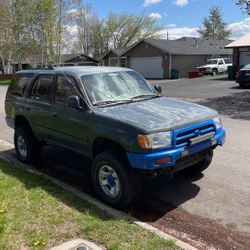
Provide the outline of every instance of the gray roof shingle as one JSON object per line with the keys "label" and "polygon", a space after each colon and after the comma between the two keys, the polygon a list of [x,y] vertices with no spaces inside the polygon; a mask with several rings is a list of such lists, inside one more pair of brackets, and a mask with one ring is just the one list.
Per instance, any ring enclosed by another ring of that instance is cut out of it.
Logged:
{"label": "gray roof shingle", "polygon": [[198,38],[184,37],[177,40],[152,39],[145,39],[144,41],[164,51],[168,52],[172,54],[197,55],[215,54],[219,55],[221,54],[225,54],[229,55],[232,54],[232,50],[225,49],[225,46],[231,42],[230,40],[206,39],[208,38]]}

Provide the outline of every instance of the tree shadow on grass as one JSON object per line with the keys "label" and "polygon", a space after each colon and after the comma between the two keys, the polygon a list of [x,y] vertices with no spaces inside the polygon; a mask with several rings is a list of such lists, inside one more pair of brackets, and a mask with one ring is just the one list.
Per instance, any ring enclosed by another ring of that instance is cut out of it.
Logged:
{"label": "tree shadow on grass", "polygon": [[[99,210],[95,206],[90,204],[85,200],[78,197],[73,193],[62,188],[53,183],[49,180],[41,176],[32,173],[32,170],[30,166],[26,165],[25,168],[31,170],[31,172],[25,171],[21,167],[17,167],[13,163],[12,166],[5,164],[0,164],[0,170],[5,174],[12,177],[16,178],[24,184],[26,189],[30,190],[40,188],[45,191],[50,195],[57,199],[59,201],[70,207],[75,209],[80,212],[88,211],[89,214],[94,216],[103,220],[108,220],[113,218],[104,211]],[[7,159],[14,154],[14,149],[9,150],[0,152],[3,156]],[[69,178],[68,172],[65,172],[65,177]],[[52,164],[53,159],[49,160],[50,164]],[[59,177],[58,180],[62,180]],[[77,176],[74,177],[77,179]],[[17,164],[18,166],[18,161]]]}
{"label": "tree shadow on grass", "polygon": [[200,104],[208,106],[218,111],[221,115],[229,117],[233,119],[235,119],[250,120],[250,92],[246,91],[238,93],[235,93],[229,96],[225,96],[214,98],[210,98],[198,103]]}
{"label": "tree shadow on grass", "polygon": [[[143,190],[141,198],[132,206],[124,211],[132,215],[149,222],[155,221],[169,213],[180,206],[180,205],[193,198],[198,194],[200,190],[199,186],[193,183],[198,178],[202,178],[202,174],[195,177],[181,172],[176,174],[171,179],[163,175],[155,179],[143,177]],[[57,179],[70,185],[79,190],[96,197],[91,183],[90,173],[91,161],[87,158],[68,150],[57,147],[44,147],[42,160],[38,167],[43,172]],[[46,180],[37,176],[27,173],[19,168],[0,168],[4,173],[17,178],[24,183],[26,188],[29,189],[40,187],[53,196],[67,205],[81,211],[85,211],[87,203],[78,198],[73,198],[75,195],[68,195],[70,193]],[[167,187],[166,195],[164,201],[156,197],[154,194]],[[14,154],[14,149],[0,153],[7,157]],[[167,197],[169,193],[171,196]]]}

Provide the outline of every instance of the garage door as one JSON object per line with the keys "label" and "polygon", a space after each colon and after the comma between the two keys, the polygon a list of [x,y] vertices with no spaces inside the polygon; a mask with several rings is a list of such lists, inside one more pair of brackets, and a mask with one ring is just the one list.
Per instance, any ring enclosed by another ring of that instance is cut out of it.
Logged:
{"label": "garage door", "polygon": [[240,63],[238,64],[243,65],[250,64],[250,51],[248,52],[240,52]]}
{"label": "garage door", "polygon": [[144,58],[131,58],[131,60],[130,67],[141,74],[143,76],[146,78],[158,79],[162,79],[163,78],[162,59],[161,57],[148,57]]}

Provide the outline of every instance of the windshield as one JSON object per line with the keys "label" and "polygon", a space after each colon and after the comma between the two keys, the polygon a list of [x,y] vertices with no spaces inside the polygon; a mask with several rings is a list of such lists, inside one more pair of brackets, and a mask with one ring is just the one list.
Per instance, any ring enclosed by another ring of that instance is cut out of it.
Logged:
{"label": "windshield", "polygon": [[133,71],[121,71],[123,72],[105,73],[89,75],[85,75],[81,77],[84,86],[91,101],[93,105],[112,103],[116,103],[135,100],[135,99],[139,99],[154,98],[160,95],[139,75]]}
{"label": "windshield", "polygon": [[218,60],[208,60],[207,63],[209,65],[213,64],[217,64]]}

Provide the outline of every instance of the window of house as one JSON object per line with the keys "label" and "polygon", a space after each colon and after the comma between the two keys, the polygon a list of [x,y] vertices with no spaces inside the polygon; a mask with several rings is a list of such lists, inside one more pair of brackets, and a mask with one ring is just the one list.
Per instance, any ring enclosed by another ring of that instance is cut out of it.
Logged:
{"label": "window of house", "polygon": [[113,66],[118,67],[119,66],[118,59],[119,58],[109,58],[109,66]]}
{"label": "window of house", "polygon": [[124,57],[120,58],[120,67],[126,67],[126,59],[127,58]]}
{"label": "window of house", "polygon": [[75,86],[75,80],[73,77],[67,76],[58,76],[56,84],[55,97],[55,102],[60,105],[65,105],[66,102],[69,96],[79,96],[74,86]]}
{"label": "window of house", "polygon": [[49,102],[50,100],[51,87],[52,87],[54,75],[40,75],[35,82],[33,86],[31,94],[31,98],[35,98],[34,99],[46,102]]}

